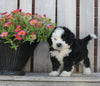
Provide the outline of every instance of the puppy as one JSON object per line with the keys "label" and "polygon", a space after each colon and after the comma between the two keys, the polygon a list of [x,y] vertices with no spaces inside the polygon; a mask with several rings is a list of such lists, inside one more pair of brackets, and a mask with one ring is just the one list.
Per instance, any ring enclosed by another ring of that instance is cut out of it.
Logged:
{"label": "puppy", "polygon": [[92,34],[91,34],[86,37],[82,39],[75,39],[75,35],[67,28],[65,27],[61,27],[61,26],[59,27],[55,27],[54,31],[51,34],[48,39],[48,42],[50,46],[50,50],[49,50],[51,62],[52,64],[52,72],[49,73],[50,76],[58,76],[60,73],[60,76],[70,76],[72,73],[74,65],[78,64],[82,61],[84,66],[83,69],[83,73],[87,75],[90,75],[91,73],[90,66],[90,62],[88,56],[88,52],[87,45],[90,39],[91,40],[93,38],[97,38],[96,35]]}

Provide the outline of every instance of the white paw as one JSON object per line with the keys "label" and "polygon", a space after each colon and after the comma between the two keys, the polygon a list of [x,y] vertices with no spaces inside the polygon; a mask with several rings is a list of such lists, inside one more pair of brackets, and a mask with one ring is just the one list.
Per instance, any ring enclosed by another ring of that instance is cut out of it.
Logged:
{"label": "white paw", "polygon": [[63,71],[60,75],[61,76],[65,76],[63,77],[70,76],[71,76],[71,72]]}
{"label": "white paw", "polygon": [[59,74],[59,72],[57,71],[53,71],[48,74],[51,76],[58,76]]}
{"label": "white paw", "polygon": [[91,75],[91,69],[89,68],[84,68],[83,74],[87,75]]}

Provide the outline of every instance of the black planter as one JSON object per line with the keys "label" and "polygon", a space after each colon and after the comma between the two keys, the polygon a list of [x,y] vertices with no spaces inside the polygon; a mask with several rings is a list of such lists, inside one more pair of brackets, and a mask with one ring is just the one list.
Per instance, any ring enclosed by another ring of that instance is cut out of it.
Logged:
{"label": "black planter", "polygon": [[29,58],[32,54],[35,48],[38,44],[35,40],[30,46],[29,42],[24,42],[26,43],[20,44],[20,45],[17,50],[16,52],[15,50],[10,48],[10,44],[6,44],[2,42],[4,42],[4,40],[0,40],[0,74],[5,75],[24,75],[24,71],[22,70],[27,62]]}

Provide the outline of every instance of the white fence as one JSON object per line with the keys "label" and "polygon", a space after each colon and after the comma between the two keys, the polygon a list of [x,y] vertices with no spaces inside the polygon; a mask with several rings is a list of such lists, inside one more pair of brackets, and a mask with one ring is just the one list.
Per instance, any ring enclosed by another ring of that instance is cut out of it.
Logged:
{"label": "white fence", "polygon": [[[52,22],[56,22],[57,20],[57,25],[63,25],[69,27],[71,31],[73,31],[76,35],[76,11],[77,13],[76,5],[76,1],[78,0],[35,0],[35,10],[34,8],[35,13],[37,13],[41,15],[45,14],[52,19]],[[79,25],[80,23],[79,34],[80,38],[82,38],[91,33],[94,33],[95,19],[95,6],[94,4],[95,0],[80,0],[80,14]],[[34,72],[47,72],[51,70],[51,66],[49,57],[48,56],[48,44],[46,43],[41,43],[43,44],[39,44],[39,45],[36,49],[34,53],[33,66],[34,64],[33,68]],[[20,3],[19,8],[26,12],[31,12],[32,14],[32,1],[34,0],[0,0],[0,12],[11,11],[18,8],[18,1],[20,1]],[[100,54],[99,49],[100,51],[100,0],[98,0],[98,40],[97,57],[97,72],[100,72]],[[94,40],[93,40],[89,43],[88,47],[89,51],[89,57],[91,61],[91,67],[93,72],[94,70]],[[27,70],[25,71],[30,71],[30,63],[28,63]]]}

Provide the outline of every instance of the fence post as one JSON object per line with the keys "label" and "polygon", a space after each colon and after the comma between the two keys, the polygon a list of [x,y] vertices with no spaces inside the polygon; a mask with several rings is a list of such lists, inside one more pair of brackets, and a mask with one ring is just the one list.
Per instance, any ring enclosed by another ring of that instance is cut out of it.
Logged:
{"label": "fence post", "polygon": [[98,52],[97,61],[97,72],[100,72],[100,0],[98,0],[98,49],[97,54]]}
{"label": "fence post", "polygon": [[20,1],[20,6],[19,7],[24,11],[22,12],[27,12],[32,13],[32,0],[23,0],[25,1],[21,0]]}
{"label": "fence post", "polygon": [[[32,0],[26,0],[22,1],[24,0],[19,0],[20,2],[19,1],[20,5],[19,3],[19,8],[21,8],[23,12],[27,12],[32,13]],[[29,72],[30,72],[31,68],[30,70],[31,63],[29,62],[31,62],[31,58],[30,58],[27,63],[25,67],[24,71]]]}
{"label": "fence post", "polygon": [[[89,34],[94,33],[94,0],[80,0],[80,38],[83,38]],[[90,58],[90,59],[92,71],[94,71],[94,40],[91,41],[91,43],[90,41],[88,47],[89,53],[88,57]]]}
{"label": "fence post", "polygon": [[58,26],[62,26],[62,25],[67,27],[73,32],[76,34],[76,0],[58,0],[57,7],[57,20]]}
{"label": "fence post", "polygon": [[[34,72],[49,72],[51,70],[50,61],[49,56],[48,58],[48,54],[49,48],[48,50],[48,45],[45,41],[44,43],[40,43],[36,49],[34,53],[34,65],[33,69],[34,67]],[[56,0],[35,0],[35,13],[39,13],[37,14],[44,16],[42,15],[46,14],[46,16],[52,19],[52,22],[55,22],[55,10]]]}
{"label": "fence post", "polygon": [[17,9],[17,0],[0,0],[0,12],[6,12],[7,11],[9,13],[13,10]]}

